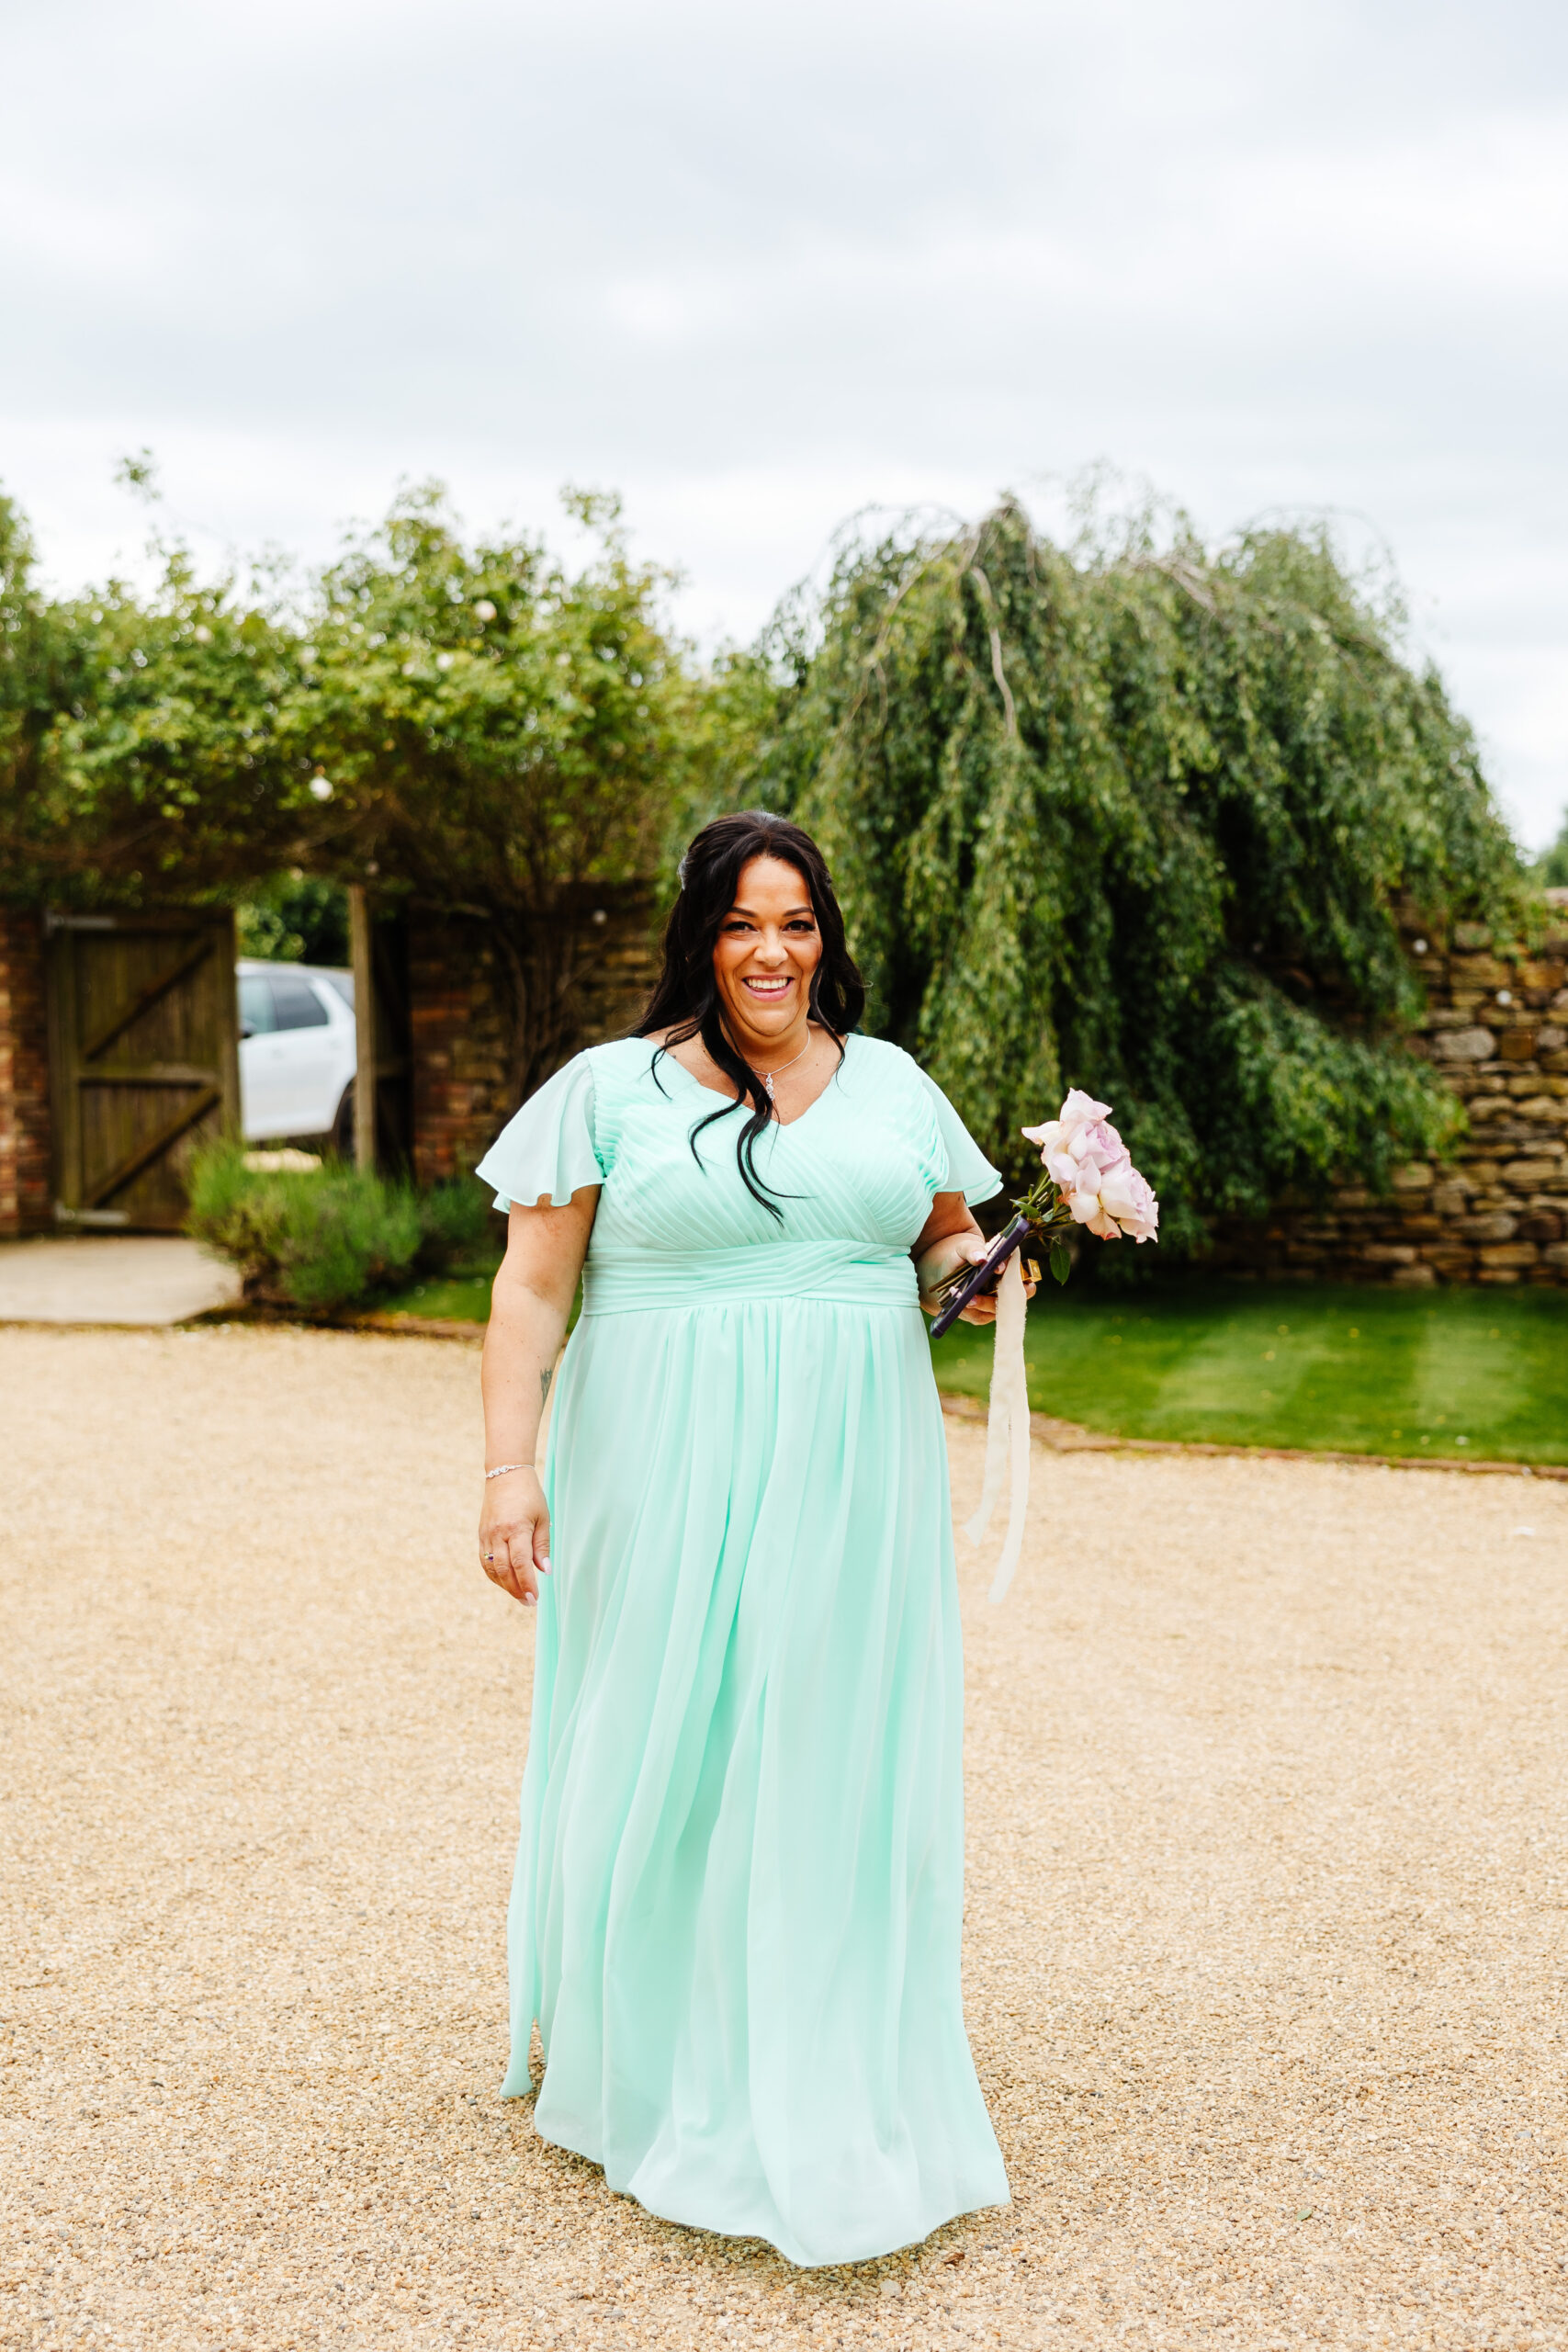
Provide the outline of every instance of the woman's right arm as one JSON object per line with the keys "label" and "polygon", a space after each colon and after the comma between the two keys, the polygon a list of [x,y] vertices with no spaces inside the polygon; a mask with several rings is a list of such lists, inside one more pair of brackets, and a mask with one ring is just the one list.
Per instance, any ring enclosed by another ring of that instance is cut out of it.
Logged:
{"label": "woman's right arm", "polygon": [[544,1492],[533,1465],[540,1421],[591,1236],[600,1187],[579,1188],[566,1206],[511,1207],[506,1253],[494,1283],[481,1369],[487,1469],[515,1464],[503,1476],[486,1479],[479,1533],[481,1565],[492,1581],[527,1606],[537,1600],[538,1575],[549,1573],[549,1521]]}

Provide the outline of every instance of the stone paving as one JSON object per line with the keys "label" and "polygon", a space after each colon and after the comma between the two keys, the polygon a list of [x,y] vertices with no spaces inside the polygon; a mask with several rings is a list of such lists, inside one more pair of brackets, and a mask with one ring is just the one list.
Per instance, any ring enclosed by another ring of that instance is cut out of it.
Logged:
{"label": "stone paving", "polygon": [[204,1255],[194,1242],[178,1236],[91,1235],[40,1238],[0,1244],[0,1323],[125,1327],[169,1326],[236,1303],[241,1290],[238,1274]]}

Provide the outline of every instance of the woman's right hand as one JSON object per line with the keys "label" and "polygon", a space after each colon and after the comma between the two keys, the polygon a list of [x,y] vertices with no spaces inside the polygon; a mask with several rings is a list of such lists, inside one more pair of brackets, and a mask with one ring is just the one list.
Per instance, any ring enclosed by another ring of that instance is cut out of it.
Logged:
{"label": "woman's right hand", "polygon": [[479,1534],[481,1564],[490,1579],[527,1607],[536,1603],[540,1576],[550,1574],[548,1509],[538,1476],[533,1468],[520,1468],[486,1482]]}

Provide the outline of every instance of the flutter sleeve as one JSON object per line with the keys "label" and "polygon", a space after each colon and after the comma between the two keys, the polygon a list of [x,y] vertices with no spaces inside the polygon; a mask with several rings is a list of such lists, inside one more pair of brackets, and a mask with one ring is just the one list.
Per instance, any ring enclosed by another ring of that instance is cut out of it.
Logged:
{"label": "flutter sleeve", "polygon": [[1002,1177],[990,1164],[940,1088],[922,1069],[920,1078],[930,1095],[946,1159],[946,1172],[932,1188],[937,1192],[962,1192],[966,1204],[973,1206],[995,1196],[1002,1188]]}
{"label": "flutter sleeve", "polygon": [[479,1179],[496,1186],[495,1208],[505,1213],[513,1205],[567,1205],[576,1189],[603,1183],[605,1173],[595,1146],[593,1125],[593,1076],[591,1057],[585,1051],[563,1067],[528,1099],[499,1136],[475,1171]]}

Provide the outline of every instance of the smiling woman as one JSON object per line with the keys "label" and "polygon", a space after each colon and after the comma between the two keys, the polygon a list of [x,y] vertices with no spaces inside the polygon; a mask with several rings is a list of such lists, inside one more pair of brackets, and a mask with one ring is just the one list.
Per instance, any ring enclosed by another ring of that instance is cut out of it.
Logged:
{"label": "smiling woman", "polygon": [[[846,946],[843,922],[826,865],[809,835],[776,818],[741,817],[707,827],[681,863],[682,889],[669,924],[664,968],[639,1028],[722,1100],[701,1125],[725,1118],[742,1101],[751,1107],[736,1145],[742,1182],[777,1217],[781,1213],[757,1181],[753,1153],[773,1119],[785,1125],[812,1105],[843,1058],[843,1040],[863,1010],[863,989]],[[777,1084],[788,1078],[782,1102]]]}
{"label": "smiling woman", "polygon": [[[863,998],[830,879],[813,842],[782,819],[746,815],[708,826],[687,853],[659,982],[638,1035],[581,1054],[525,1104],[481,1166],[511,1219],[483,1365],[489,1463],[479,1552],[494,1582],[539,1611],[534,1705],[510,1926],[513,2096],[527,2093],[535,2022],[548,2062],[536,2112],[541,2135],[602,2163],[611,2185],[673,2221],[768,2240],[800,2265],[870,2259],[1009,2193],[965,2039],[958,1976],[962,1909],[961,1664],[943,1436],[919,1306],[953,1269],[985,1252],[969,1210],[999,1182],[938,1090],[902,1051],[855,1033]],[[539,1417],[581,1270],[583,1310],[563,1357],[543,1485],[532,1469]]]}

